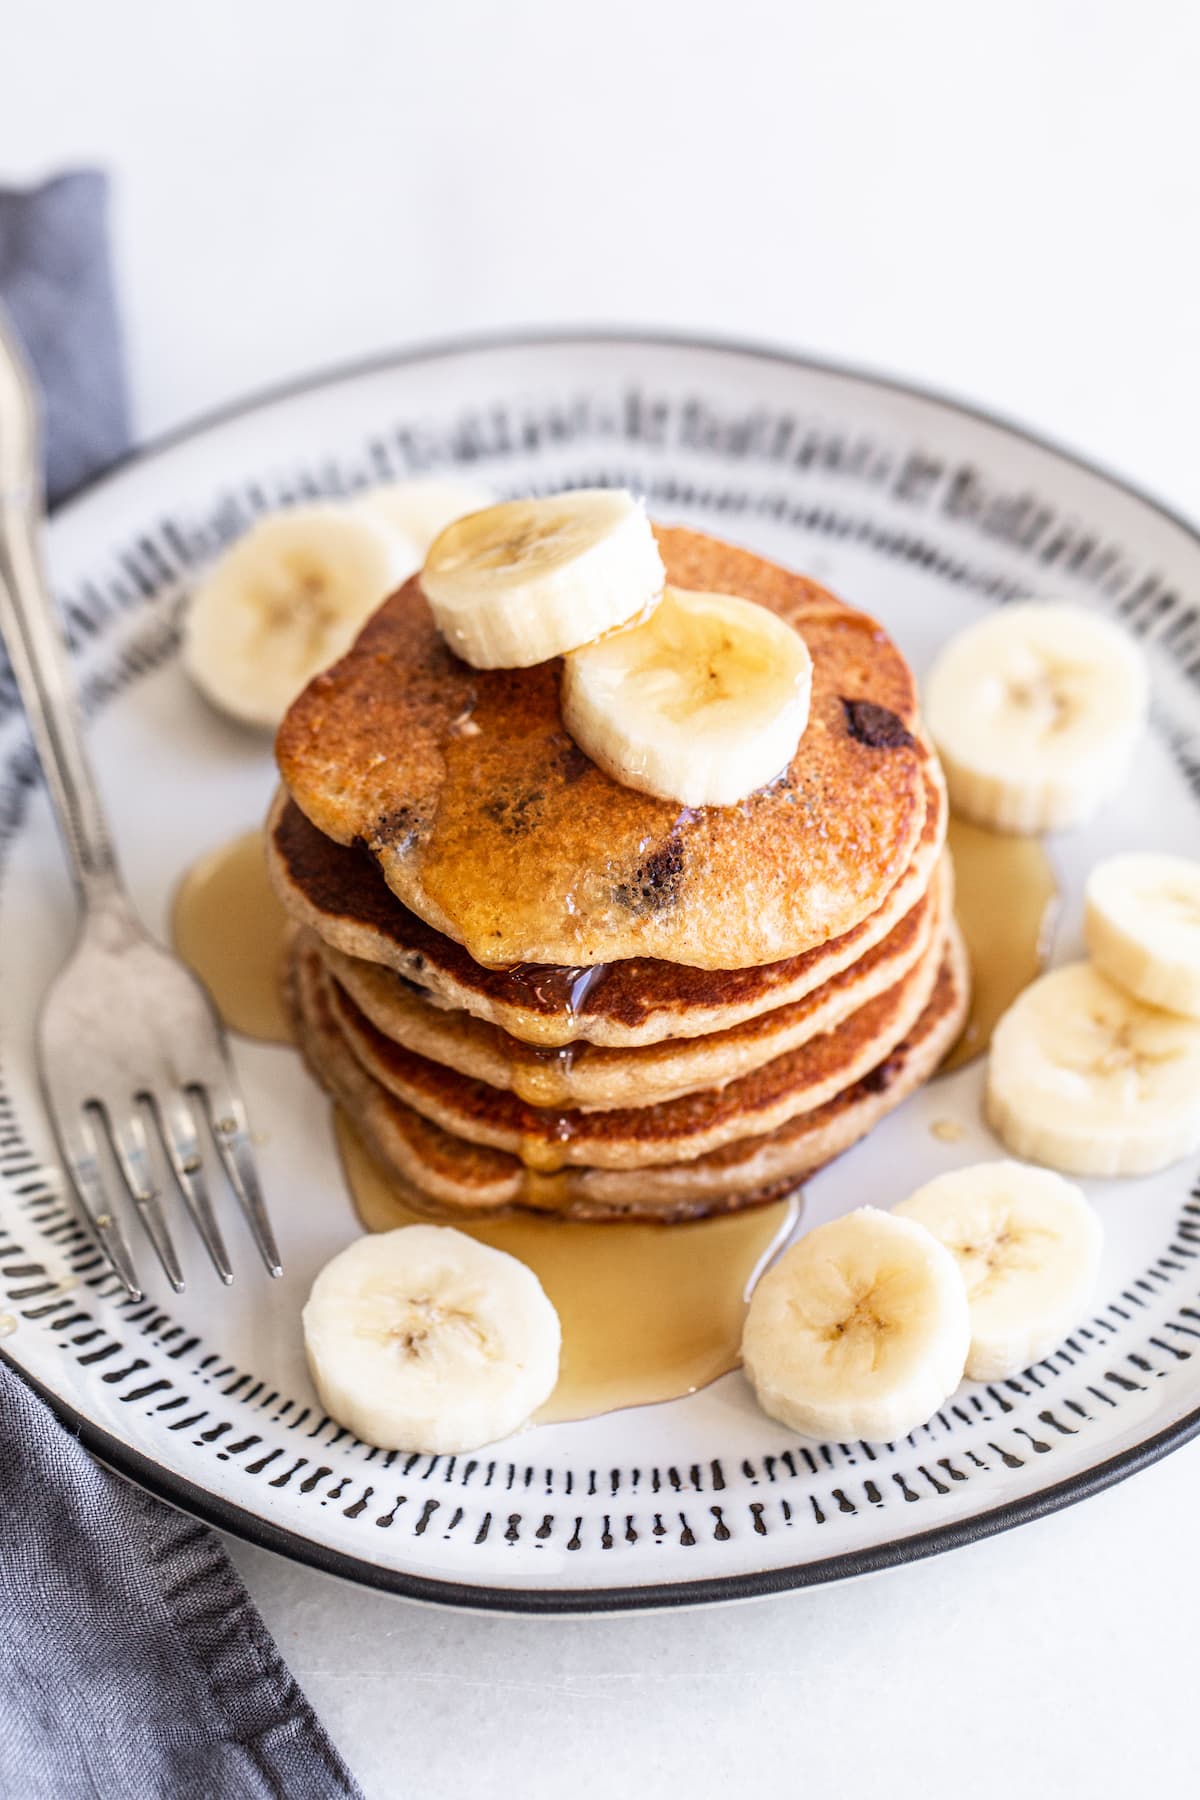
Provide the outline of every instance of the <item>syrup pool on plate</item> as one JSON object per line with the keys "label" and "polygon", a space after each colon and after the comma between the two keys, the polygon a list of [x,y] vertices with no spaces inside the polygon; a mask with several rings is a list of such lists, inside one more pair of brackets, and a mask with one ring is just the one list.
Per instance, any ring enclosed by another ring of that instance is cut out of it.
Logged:
{"label": "syrup pool on plate", "polygon": [[[800,1214],[799,1198],[793,1198],[712,1219],[666,1226],[639,1222],[587,1224],[528,1214],[454,1222],[458,1229],[519,1259],[535,1272],[559,1315],[564,1334],[560,1378],[554,1394],[538,1415],[539,1421],[578,1419],[628,1406],[667,1400],[695,1391],[738,1365],[747,1298],[759,1269],[791,1234]],[[359,1218],[368,1230],[385,1230],[421,1221],[394,1183],[371,1158],[350,1121],[339,1112],[335,1125],[343,1168]]]}
{"label": "syrup pool on plate", "polygon": [[986,1051],[996,1024],[1021,991],[1042,973],[1057,912],[1058,886],[1047,852],[1039,840],[996,833],[954,818],[949,825],[948,844],[954,867],[956,916],[966,942],[971,970],[971,994],[968,1018],[961,1037],[942,1065],[945,1070],[956,1069]]}
{"label": "syrup pool on plate", "polygon": [[261,830],[251,830],[200,857],[178,883],[171,908],[171,936],[176,951],[205,984],[226,1026],[242,1035],[274,1042],[290,1042],[291,1030],[283,1004],[281,979],[287,918],[268,878]]}

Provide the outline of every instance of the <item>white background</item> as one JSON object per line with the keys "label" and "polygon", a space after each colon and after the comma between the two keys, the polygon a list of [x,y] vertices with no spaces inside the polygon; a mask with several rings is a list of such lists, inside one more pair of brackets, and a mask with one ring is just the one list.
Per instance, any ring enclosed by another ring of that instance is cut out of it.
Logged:
{"label": "white background", "polygon": [[[116,179],[114,228],[139,435],[154,434],[230,398],[315,366],[461,330],[510,324],[638,322],[754,336],[930,381],[1039,426],[1195,514],[1200,508],[1200,442],[1190,412],[1200,392],[1200,11],[1187,0],[838,0],[820,6],[759,0],[424,0],[218,0],[165,6],[150,0],[0,0],[0,180],[30,179],[78,161],[104,163]],[[1104,1796],[1191,1790],[1200,1445],[1087,1505],[959,1554],[855,1585],[710,1613],[568,1623],[466,1618],[348,1589],[261,1552],[230,1546],[283,1649],[371,1796],[709,1796],[767,1786],[823,1796]]]}

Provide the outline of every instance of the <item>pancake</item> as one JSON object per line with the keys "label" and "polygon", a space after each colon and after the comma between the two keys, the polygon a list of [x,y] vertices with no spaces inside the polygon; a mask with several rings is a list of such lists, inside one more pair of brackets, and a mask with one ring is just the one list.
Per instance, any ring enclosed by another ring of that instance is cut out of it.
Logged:
{"label": "pancake", "polygon": [[315,951],[293,958],[288,991],[300,1048],[313,1075],[346,1112],[377,1162],[415,1208],[442,1219],[519,1210],[541,1211],[581,1220],[655,1219],[664,1222],[706,1216],[777,1197],[783,1187],[795,1185],[854,1144],[930,1077],[962,1030],[969,990],[965,954],[957,929],[952,924],[931,998],[907,1038],[870,1072],[821,1107],[764,1136],[743,1139],[715,1153],[683,1163],[639,1170],[568,1168],[549,1176],[525,1168],[516,1157],[456,1138],[392,1096],[364,1070],[345,1044],[329,1003],[330,985]]}
{"label": "pancake", "polygon": [[[658,1104],[589,1112],[536,1108],[507,1091],[471,1079],[401,1048],[382,1036],[327,973],[329,1008],[346,1043],[365,1070],[392,1094],[452,1135],[517,1155],[524,1164],[547,1173],[568,1165],[631,1170],[703,1156],[740,1138],[769,1132],[803,1112],[812,1111],[880,1063],[914,1026],[932,991],[944,947],[944,924],[940,924],[933,943],[908,974],[833,1030],[723,1086]],[[301,939],[297,954],[319,956],[312,939]]]}
{"label": "pancake", "polygon": [[644,957],[588,969],[534,964],[503,971],[484,969],[458,945],[397,902],[364,851],[343,848],[319,832],[281,789],[272,808],[265,837],[271,880],[288,914],[344,955],[385,966],[420,989],[430,1004],[467,1012],[527,1044],[556,1047],[579,1042],[620,1049],[711,1034],[800,1000],[854,965],[893,931],[925,895],[945,837],[948,804],[936,760],[928,767],[923,830],[914,855],[875,913],[848,933],[797,957],[758,967],[717,973]]}
{"label": "pancake", "polygon": [[944,858],[933,888],[872,951],[806,997],[718,1033],[626,1049],[603,1048],[585,1043],[556,1049],[529,1045],[466,1012],[435,1008],[403,978],[377,964],[356,960],[322,944],[321,954],[329,972],[369,1022],[385,1038],[411,1052],[492,1087],[507,1090],[532,1106],[588,1111],[653,1105],[730,1082],[837,1027],[858,1009],[895,986],[928,950],[939,917],[948,916],[952,881],[949,861]]}
{"label": "pancake", "polygon": [[791,764],[775,781],[737,805],[693,810],[630,789],[610,779],[579,750],[561,725],[558,661],[522,670],[475,670],[454,656],[436,629],[417,576],[383,604],[345,657],[310,683],[288,712],[277,738],[278,766],[292,797],[318,830],[342,845],[364,844],[399,901],[486,966],[531,962],[583,968],[641,956],[725,972],[794,957],[851,931],[878,910],[910,861],[921,837],[930,751],[918,739],[917,687],[906,662],[879,625],[810,581],[718,541],[679,529],[658,532],[669,581],[681,587],[733,593],[764,604],[801,630],[813,658],[810,720]]}

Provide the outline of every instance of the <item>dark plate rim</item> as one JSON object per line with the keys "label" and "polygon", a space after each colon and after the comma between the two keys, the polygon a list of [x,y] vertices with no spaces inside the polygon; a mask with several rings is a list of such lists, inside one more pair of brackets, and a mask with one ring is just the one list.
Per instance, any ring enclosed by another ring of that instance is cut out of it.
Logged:
{"label": "dark plate rim", "polygon": [[963,1520],[856,1551],[775,1569],[675,1582],[579,1588],[492,1587],[432,1579],[383,1566],[322,1545],[223,1498],[168,1470],[87,1419],[0,1350],[0,1356],[95,1457],[154,1496],[232,1536],[339,1578],[414,1601],[483,1612],[532,1616],[560,1616],[651,1611],[763,1598],[876,1573],[970,1545],[1081,1502],[1141,1471],[1200,1434],[1200,1407],[1158,1434],[1057,1484]]}
{"label": "dark plate rim", "polygon": [[[0,1355],[93,1454],[147,1491],[223,1531],[320,1571],[411,1600],[473,1610],[528,1615],[604,1614],[753,1599],[878,1572],[980,1541],[1083,1500],[1136,1473],[1200,1434],[1200,1406],[1148,1439],[1051,1486],[954,1523],[868,1547],[782,1568],[676,1582],[580,1588],[506,1588],[423,1578],[321,1545],[219,1496],[172,1472],[98,1426],[0,1351]],[[227,423],[303,394],[404,366],[490,350],[606,344],[729,353],[853,380],[935,405],[1009,434],[1117,487],[1184,533],[1200,547],[1200,531],[1191,520],[1105,466],[988,408],[964,402],[933,387],[757,341],[668,330],[579,326],[517,329],[455,336],[338,365],[253,393],[140,445],[57,501],[52,517],[126,472]]]}

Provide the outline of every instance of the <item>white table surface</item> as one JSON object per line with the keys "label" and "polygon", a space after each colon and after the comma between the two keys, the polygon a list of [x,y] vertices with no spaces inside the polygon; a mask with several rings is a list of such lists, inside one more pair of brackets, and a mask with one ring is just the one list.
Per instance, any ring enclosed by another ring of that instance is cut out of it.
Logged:
{"label": "white table surface", "polygon": [[[1101,459],[1193,514],[1200,511],[1200,438],[1190,412],[1200,390],[1200,110],[1196,103],[1200,11],[1180,0],[843,1],[820,7],[795,0],[435,0],[209,0],[188,9],[144,0],[39,0],[4,15],[0,182],[94,160],[116,175],[115,233],[140,436],[311,367],[450,332],[518,323],[652,323],[758,337],[920,378],[1023,419]],[[236,1543],[229,1547],[286,1655],[371,1796],[706,1796],[770,1786],[820,1796],[1104,1796],[1193,1789],[1199,1444],[1094,1501],[976,1548],[854,1585],[708,1612],[594,1621],[523,1621],[440,1613],[351,1588]]]}

